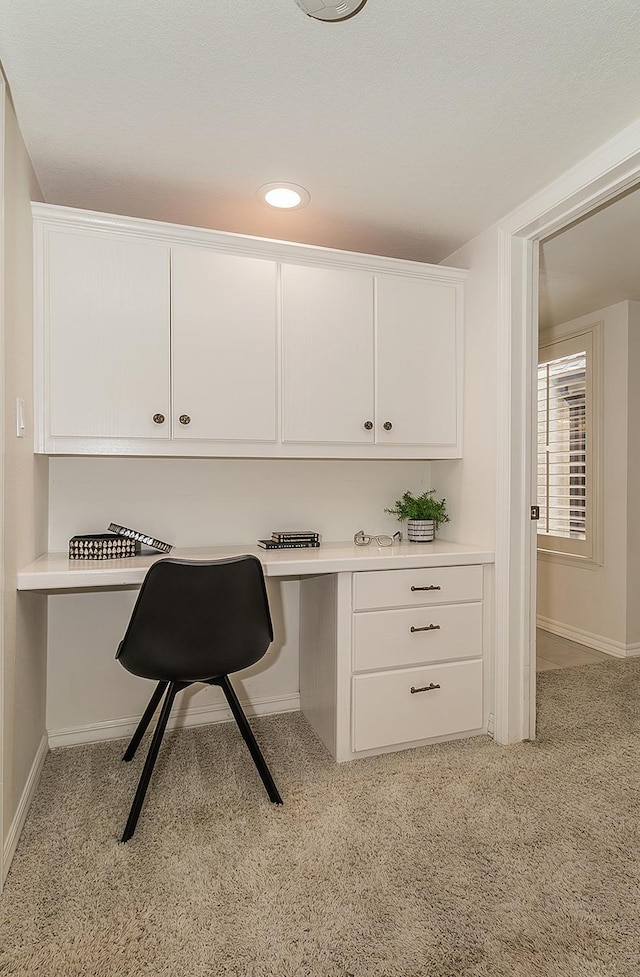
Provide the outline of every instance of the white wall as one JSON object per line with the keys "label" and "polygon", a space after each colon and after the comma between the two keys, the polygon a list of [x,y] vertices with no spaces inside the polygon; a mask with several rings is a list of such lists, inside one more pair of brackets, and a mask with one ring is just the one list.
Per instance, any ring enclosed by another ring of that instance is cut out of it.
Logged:
{"label": "white wall", "polygon": [[463,458],[455,461],[436,461],[432,467],[432,477],[439,496],[446,497],[448,510],[454,518],[440,530],[440,536],[495,548],[496,518],[496,462],[497,422],[496,417],[498,286],[498,233],[494,228],[484,233],[447,258],[443,264],[470,269],[465,285]]}
{"label": "white wall", "polygon": [[[640,357],[634,360],[629,354],[640,345],[636,336],[630,346],[630,303],[624,302],[556,326],[557,331],[574,332],[600,321],[604,322],[603,431],[603,527],[604,538],[603,565],[594,567],[578,566],[544,555],[538,556],[538,623],[552,631],[573,638],[614,654],[625,655],[629,641],[628,608],[637,625],[639,616],[630,607],[638,601],[628,590],[628,574],[631,582],[630,562],[635,564],[635,557],[629,546],[629,529],[636,518],[633,510],[628,514],[629,468],[629,445],[639,437],[629,426],[629,408],[633,406],[640,419],[640,404],[636,380]],[[637,303],[633,303],[635,314],[637,322]],[[540,341],[544,342],[545,333],[540,333]]]}
{"label": "white wall", "polygon": [[[65,550],[70,537],[79,532],[103,532],[111,521],[140,529],[179,546],[249,543],[286,527],[318,529],[326,540],[348,540],[359,528],[371,532],[394,532],[398,521],[383,512],[408,488],[417,493],[430,488],[432,464],[425,462],[229,459],[83,458],[50,458],[49,550]],[[149,683],[129,675],[113,658],[127,623],[136,593],[127,592],[55,596],[49,598],[49,664],[47,698],[47,725],[53,746],[126,734],[134,718],[140,715],[152,688]],[[237,692],[259,712],[298,708],[298,580],[268,581],[276,638],[268,656],[242,678]],[[182,694],[182,704],[188,706],[187,722],[219,718],[221,696],[218,689],[200,687]]]}
{"label": "white wall", "polygon": [[[18,568],[34,559],[46,546],[47,460],[33,456],[32,391],[32,229],[30,198],[41,199],[9,96],[3,87],[5,118],[4,229],[4,432],[5,446],[4,469],[4,717],[3,740],[4,762],[3,818],[5,871],[11,858],[28,802],[27,796],[34,783],[44,744],[46,649],[46,605],[44,600],[16,594],[15,577]],[[22,397],[27,408],[27,429],[23,440],[16,437],[15,398]]]}
{"label": "white wall", "polygon": [[629,347],[627,381],[628,397],[627,466],[627,633],[626,637],[627,651],[637,653],[640,648],[640,521],[638,514],[640,499],[640,384],[638,378],[640,367],[640,302],[629,302],[628,306],[629,312],[629,328],[628,333]]}

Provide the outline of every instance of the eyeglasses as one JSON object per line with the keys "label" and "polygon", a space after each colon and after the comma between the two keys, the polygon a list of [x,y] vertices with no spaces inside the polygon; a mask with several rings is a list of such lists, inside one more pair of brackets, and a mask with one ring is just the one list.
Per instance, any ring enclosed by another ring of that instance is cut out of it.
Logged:
{"label": "eyeglasses", "polygon": [[393,536],[384,534],[380,535],[369,535],[360,530],[354,536],[353,542],[357,546],[363,546],[368,545],[374,541],[380,546],[390,546],[401,542],[402,538],[402,533],[398,530]]}

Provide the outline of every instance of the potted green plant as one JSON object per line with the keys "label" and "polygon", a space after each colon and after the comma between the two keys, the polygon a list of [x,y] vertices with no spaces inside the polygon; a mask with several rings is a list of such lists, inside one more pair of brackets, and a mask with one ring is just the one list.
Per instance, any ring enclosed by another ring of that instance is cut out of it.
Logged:
{"label": "potted green plant", "polygon": [[409,541],[426,542],[433,540],[440,524],[450,521],[446,509],[446,502],[444,498],[439,500],[434,497],[436,489],[431,489],[417,496],[408,491],[404,493],[401,499],[397,500],[394,507],[385,509],[385,512],[395,515],[399,521],[407,520],[407,536]]}

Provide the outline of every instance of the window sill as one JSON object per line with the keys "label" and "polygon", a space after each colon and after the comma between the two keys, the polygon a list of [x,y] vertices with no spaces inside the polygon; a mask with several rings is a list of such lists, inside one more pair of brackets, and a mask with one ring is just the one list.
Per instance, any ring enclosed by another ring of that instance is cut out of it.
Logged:
{"label": "window sill", "polygon": [[597,570],[603,566],[603,561],[589,557],[543,549],[537,547],[537,557],[544,562],[562,564],[592,570]]}

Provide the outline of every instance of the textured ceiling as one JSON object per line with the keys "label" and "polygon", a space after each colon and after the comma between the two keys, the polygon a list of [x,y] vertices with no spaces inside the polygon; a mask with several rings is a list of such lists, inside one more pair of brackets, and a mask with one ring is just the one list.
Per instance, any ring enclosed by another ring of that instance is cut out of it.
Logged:
{"label": "textured ceiling", "polygon": [[[0,53],[27,145],[48,202],[438,262],[640,116],[640,6],[633,0],[370,0],[360,15],[337,25],[307,19],[291,0],[0,0]],[[257,186],[278,179],[303,184],[311,194],[311,205],[297,212],[273,213],[254,197]]]}

